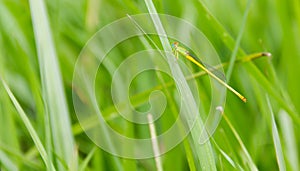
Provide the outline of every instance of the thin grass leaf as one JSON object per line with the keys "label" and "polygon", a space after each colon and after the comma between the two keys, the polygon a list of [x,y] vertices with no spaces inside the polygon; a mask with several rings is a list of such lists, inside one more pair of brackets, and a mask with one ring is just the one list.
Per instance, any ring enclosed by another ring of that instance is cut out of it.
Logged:
{"label": "thin grass leaf", "polygon": [[[203,128],[203,124],[200,117],[198,117],[194,126],[192,130],[192,136],[194,140],[195,149],[198,156],[201,167],[204,170],[216,170],[216,166],[212,149],[210,142],[208,141],[205,143],[200,145],[198,142],[199,138],[199,134]],[[191,114],[198,114],[195,116],[199,116],[199,112],[193,97],[186,81],[178,65],[172,65],[172,61],[176,59],[172,56],[167,55],[167,60],[170,66],[171,71],[175,79],[179,79],[181,84],[176,85],[185,100],[182,105],[183,110],[186,110],[187,120],[189,120]],[[151,0],[145,0],[146,5],[149,13],[152,14],[151,17],[154,25],[159,36],[160,35],[165,35],[159,37],[164,50],[170,52],[171,50],[170,43],[166,37],[167,37],[166,33],[158,16],[154,5]],[[192,125],[191,126],[192,129]]]}
{"label": "thin grass leaf", "polygon": [[11,161],[7,155],[1,150],[0,151],[0,163],[2,163],[4,167],[8,170],[13,171],[17,171],[19,170],[16,164],[13,163],[13,161]]}
{"label": "thin grass leaf", "polygon": [[183,141],[184,145],[186,154],[187,162],[188,160],[189,170],[192,171],[196,171],[196,167],[193,155],[193,152],[188,141],[188,139],[186,139],[185,141],[184,139],[184,143]]}
{"label": "thin grass leaf", "polygon": [[269,111],[271,116],[272,130],[272,136],[274,144],[274,146],[276,154],[277,161],[279,168],[280,171],[285,171],[286,169],[283,153],[282,147],[278,131],[277,126],[276,124],[274,115],[270,101],[268,97],[269,96],[266,96],[267,104],[268,102]]}
{"label": "thin grass leaf", "polygon": [[75,146],[74,148],[73,157],[70,163],[69,164],[68,168],[70,169],[68,170],[78,170],[78,165],[79,161],[78,157],[79,159],[78,149],[79,148]]}
{"label": "thin grass leaf", "polygon": [[230,128],[234,135],[241,147],[246,157],[246,161],[250,169],[253,171],[255,170],[258,171],[258,170],[249,153],[241,138],[236,130],[230,121],[228,117],[224,114],[223,113],[223,117]]}
{"label": "thin grass leaf", "polygon": [[50,166],[49,163],[50,159],[48,157],[44,147],[38,136],[31,123],[29,119],[16,99],[8,86],[2,78],[1,79],[2,83],[4,86],[4,87],[8,94],[16,109],[17,110],[20,117],[28,131],[38,150],[48,170],[55,170],[54,166],[50,161]]}
{"label": "thin grass leaf", "polygon": [[[15,110],[14,106],[11,105],[11,101],[8,96],[7,93],[2,85],[0,87],[0,150],[3,150],[4,159],[5,159],[5,155],[15,162],[21,158],[19,158],[14,155],[20,154],[22,153],[21,149],[21,145],[19,142],[18,134],[19,135],[18,125],[15,121],[16,119],[15,114]],[[0,41],[0,47],[2,43]],[[0,64],[0,67],[2,67],[2,64]],[[1,60],[0,58],[0,63],[2,63]],[[1,72],[0,75],[2,75]],[[0,57],[1,59],[1,54]]]}
{"label": "thin grass leaf", "polygon": [[[14,148],[9,145],[0,144],[0,151],[2,150],[6,155],[11,157],[17,160],[26,166],[30,167],[36,170],[40,170],[45,167],[41,165],[38,161],[33,161],[32,159],[36,157],[36,153],[34,156],[28,157],[26,153],[24,157],[24,154],[18,151]],[[37,155],[39,155],[39,153],[35,146],[35,149],[31,151],[37,151]],[[20,164],[19,162],[18,164]]]}
{"label": "thin grass leaf", "polygon": [[[151,90],[164,90],[165,94],[167,98],[174,118],[177,118],[176,113],[178,113],[178,111],[175,106],[177,106],[176,105],[173,99],[172,101],[172,96],[170,90],[167,88],[174,84],[175,83],[171,82],[166,83],[162,76],[160,72],[156,72],[156,74],[162,84],[161,86],[156,86],[148,91],[147,92],[154,92]],[[183,142],[186,154],[186,157],[189,165],[189,169],[192,171],[196,171],[196,166],[194,162],[194,160],[193,153],[189,144],[188,139],[185,139],[184,142]],[[142,42],[146,49],[151,49],[151,43],[157,49],[159,49],[155,43],[138,24],[128,15],[127,15],[136,25],[139,30],[147,37],[140,37],[141,42]],[[147,95],[145,99],[135,100],[132,101],[144,102],[148,99],[149,95]],[[146,93],[144,92],[142,92],[141,94]]]}
{"label": "thin grass leaf", "polygon": [[229,64],[228,69],[226,73],[226,78],[229,83],[230,78],[232,74],[233,69],[235,62],[237,54],[240,44],[245,27],[247,20],[247,19],[249,12],[252,0],[248,0],[245,12],[244,13],[243,19],[241,24],[239,33],[238,34],[234,48],[231,55]]}
{"label": "thin grass leaf", "polygon": [[[163,84],[162,86],[165,91],[164,91],[168,100],[169,103],[170,101],[169,105],[171,108],[172,113],[174,118],[176,118],[176,113],[178,113],[178,111],[175,106],[176,106],[175,102],[172,100],[172,96],[171,93],[168,88],[170,85],[170,83],[166,83],[162,77],[161,73],[160,72],[156,72],[157,76],[158,74],[159,79],[162,83]],[[185,139],[183,143],[185,149],[187,161],[188,161],[189,169],[191,171],[196,171],[196,167],[194,159],[193,152],[190,146],[191,143],[189,143],[189,139]]]}
{"label": "thin grass leaf", "polygon": [[[0,46],[4,48],[1,52],[1,58],[0,60],[1,64],[6,65],[0,68],[6,72],[4,73],[11,76],[6,77],[8,82],[10,82],[10,79],[15,80],[15,76],[11,74],[18,74],[11,72],[11,66],[7,64],[8,60],[8,56],[6,56],[7,53],[11,55],[9,58],[13,57],[15,61],[14,62],[15,65],[20,66],[20,71],[23,72],[19,75],[23,75],[27,78],[23,79],[29,81],[24,84],[28,84],[32,93],[33,98],[31,97],[29,98],[34,100],[35,107],[37,111],[37,119],[43,120],[44,117],[43,112],[44,114],[43,104],[41,96],[40,85],[36,72],[34,69],[34,57],[35,57],[32,45],[25,30],[23,25],[19,22],[18,18],[15,18],[14,15],[15,11],[8,9],[4,1],[0,1]],[[42,128],[45,124],[42,122],[38,122],[38,129]],[[11,42],[17,49],[13,49],[9,45]],[[2,38],[7,35],[7,39]],[[18,95],[16,90],[14,94]],[[16,54],[18,56],[12,56]],[[24,98],[22,101],[26,100]],[[25,26],[30,27],[31,26]]]}
{"label": "thin grass leaf", "polygon": [[294,125],[291,118],[289,116],[284,110],[280,110],[279,113],[279,122],[281,130],[281,132],[284,142],[285,146],[284,151],[286,155],[287,161],[292,169],[296,171],[299,170],[299,159],[297,141],[295,134],[296,135],[293,127]]}
{"label": "thin grass leaf", "polygon": [[213,140],[213,141],[216,147],[224,158],[225,158],[232,167],[236,169],[237,167],[233,159],[231,159],[231,157],[227,154],[225,154],[227,153],[223,151],[214,139]]}
{"label": "thin grass leaf", "polygon": [[95,146],[88,154],[86,158],[84,160],[79,167],[79,171],[85,171],[87,168],[88,164],[91,160],[94,154],[97,149]]}
{"label": "thin grass leaf", "polygon": [[220,152],[223,156],[228,162],[229,163],[236,169],[237,168],[235,162],[231,159],[229,155],[226,154],[223,150],[219,149]]}
{"label": "thin grass leaf", "polygon": [[163,171],[163,169],[160,156],[159,157],[160,152],[158,142],[156,138],[157,137],[155,125],[153,123],[153,119],[152,114],[148,114],[147,116],[149,123],[149,128],[151,137],[152,147],[154,154],[155,158],[155,162],[157,171]]}
{"label": "thin grass leaf", "polygon": [[[103,130],[103,132],[105,139],[102,141],[106,141],[108,145],[109,144],[110,144],[110,148],[112,151],[115,150],[113,146],[114,143],[110,137],[109,133],[106,128],[102,127],[101,126],[101,130]],[[117,68],[112,61],[108,60],[104,61],[106,62],[103,62],[104,65],[110,74],[113,75]],[[111,162],[114,163],[115,168],[114,169],[120,170],[120,171],[125,169],[122,167],[122,163],[120,159],[114,156],[110,158]],[[122,80],[115,79],[119,82],[115,85],[119,86],[122,86]],[[93,120],[96,121],[99,125],[99,123],[98,119]],[[125,149],[126,144],[122,143]],[[117,89],[120,90],[122,90],[122,87],[121,87]],[[120,91],[119,93],[125,93]],[[90,124],[91,124],[91,122],[87,123]],[[97,116],[96,114],[95,116]]]}
{"label": "thin grass leaf", "polygon": [[[63,159],[65,163],[69,163],[71,161],[73,152],[74,144],[73,135],[72,135],[70,122],[69,113],[64,91],[60,70],[56,53],[51,32],[47,11],[45,6],[44,1],[38,1],[30,0],[30,9],[33,25],[35,36],[36,45],[38,54],[39,64],[41,75],[44,102],[49,113],[49,118],[50,124],[53,140],[54,147],[53,149],[55,154],[59,156],[59,158]],[[63,169],[63,167],[60,163],[58,168]],[[61,161],[57,160],[58,164]]]}

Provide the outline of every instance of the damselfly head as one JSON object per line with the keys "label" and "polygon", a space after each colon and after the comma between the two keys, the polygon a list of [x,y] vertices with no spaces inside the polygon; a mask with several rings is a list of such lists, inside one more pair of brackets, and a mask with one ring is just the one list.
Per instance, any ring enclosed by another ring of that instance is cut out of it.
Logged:
{"label": "damselfly head", "polygon": [[172,48],[175,49],[177,48],[179,43],[177,42],[173,42],[171,45]]}

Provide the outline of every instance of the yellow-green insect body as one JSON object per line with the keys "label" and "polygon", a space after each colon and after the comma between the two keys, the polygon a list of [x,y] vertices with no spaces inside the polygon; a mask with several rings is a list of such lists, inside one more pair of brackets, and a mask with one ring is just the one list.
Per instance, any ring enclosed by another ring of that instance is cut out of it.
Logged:
{"label": "yellow-green insect body", "polygon": [[178,42],[174,42],[172,45],[174,56],[178,59],[179,54],[180,54],[190,61],[197,65],[198,66],[206,72],[220,83],[223,85],[236,95],[244,102],[248,101],[247,100],[246,98],[230,86],[221,79],[218,77],[208,69],[204,66],[203,62],[198,58],[194,56],[191,55],[189,51],[182,47],[180,47]]}

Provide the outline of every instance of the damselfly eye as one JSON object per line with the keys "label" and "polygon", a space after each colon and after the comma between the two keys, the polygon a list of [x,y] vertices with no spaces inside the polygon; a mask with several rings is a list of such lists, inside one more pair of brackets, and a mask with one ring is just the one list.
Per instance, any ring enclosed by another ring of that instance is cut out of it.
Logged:
{"label": "damselfly eye", "polygon": [[177,42],[175,42],[171,44],[171,46],[173,49],[177,48],[179,43]]}

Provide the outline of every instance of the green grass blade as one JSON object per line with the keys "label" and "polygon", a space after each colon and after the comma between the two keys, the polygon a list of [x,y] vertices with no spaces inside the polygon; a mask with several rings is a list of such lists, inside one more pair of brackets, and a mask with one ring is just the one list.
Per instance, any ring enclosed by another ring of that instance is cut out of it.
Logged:
{"label": "green grass blade", "polygon": [[[18,76],[24,76],[24,81],[28,79],[28,82],[24,82],[30,89],[32,93],[33,98],[29,97],[29,98],[34,100],[35,105],[37,112],[37,120],[44,120],[44,113],[43,104],[41,96],[40,85],[37,72],[34,67],[35,61],[34,48],[31,43],[31,38],[28,37],[28,34],[24,28],[25,27],[31,28],[31,26],[25,26],[19,23],[19,18],[14,17],[15,11],[6,7],[5,1],[0,1],[0,41],[4,41],[0,43],[0,47],[4,47],[1,51],[1,64],[6,65],[5,67],[0,66],[3,71],[5,71],[5,74],[12,75],[6,77],[8,82],[11,83],[10,79],[14,80],[15,78],[12,74],[18,74],[11,72],[12,68],[10,64],[8,66],[9,59],[13,57],[14,61],[13,64],[19,66],[18,69],[21,74]],[[43,122],[37,122],[39,129],[43,128],[44,124]],[[15,87],[11,87],[16,95],[19,95]],[[13,45],[17,47],[17,49],[13,49],[15,48],[8,45],[13,41]],[[25,98],[20,100],[24,101],[28,97],[23,97]],[[7,39],[3,38],[7,35]],[[19,87],[25,87],[24,85]],[[9,84],[12,86],[14,84]]]}
{"label": "green grass blade", "polygon": [[8,170],[13,171],[18,171],[18,169],[17,165],[14,164],[13,161],[11,161],[7,155],[1,150],[0,151],[0,163],[2,163],[4,167]]}
{"label": "green grass blade", "polygon": [[[71,130],[70,122],[69,113],[64,91],[60,70],[53,40],[51,33],[47,11],[45,6],[44,1],[38,1],[30,0],[30,9],[33,25],[35,36],[35,40],[38,54],[39,64],[41,75],[44,102],[49,113],[49,117],[51,130],[52,134],[54,147],[53,149],[55,154],[60,158],[67,164],[71,161],[74,147],[74,142]],[[59,165],[60,169],[64,169],[62,165]],[[60,164],[60,159],[56,161]]]}
{"label": "green grass blade", "polygon": [[247,19],[249,12],[252,0],[248,0],[245,12],[244,13],[243,19],[240,27],[240,31],[239,31],[235,45],[231,55],[228,69],[226,73],[226,79],[229,83],[230,78],[232,74],[233,69],[237,54],[240,44],[245,27],[247,20]]}
{"label": "green grass blade", "polygon": [[213,138],[212,140],[217,150],[220,152],[221,156],[223,156],[226,160],[233,168],[237,169],[238,163],[237,165],[235,161],[234,160],[234,159],[231,158],[229,154],[228,154],[223,150],[222,149]]}
{"label": "green grass blade", "polygon": [[153,123],[153,119],[152,114],[148,114],[147,116],[149,123],[149,129],[151,137],[152,147],[154,153],[155,163],[157,171],[163,171],[163,169],[161,161],[161,157],[159,156],[161,152],[159,151],[159,147],[158,142],[156,138],[157,137],[155,125]]}
{"label": "green grass blade", "polygon": [[[24,165],[34,169],[35,170],[42,170],[40,169],[45,168],[43,164],[39,163],[39,161],[33,160],[32,159],[37,156],[36,155],[35,153],[34,156],[30,157],[28,157],[28,155],[21,152],[16,149],[9,144],[8,145],[0,144],[0,151],[2,150],[9,158],[10,156],[10,160],[18,161],[18,164],[24,164]],[[34,151],[37,151],[37,155],[39,153],[35,146],[33,148]]]}
{"label": "green grass blade", "polygon": [[234,135],[240,145],[242,149],[242,150],[246,156],[246,161],[250,169],[253,171],[255,170],[258,171],[258,170],[249,153],[241,138],[236,130],[230,121],[228,117],[224,114],[223,117],[227,123]]}
{"label": "green grass blade", "polygon": [[[203,127],[203,124],[200,117],[199,117],[198,117],[194,126],[191,131],[195,147],[199,160],[202,170],[216,170],[216,166],[212,149],[211,145],[209,141],[203,144],[199,144],[198,141],[200,137],[199,132],[200,134]],[[180,80],[181,84],[176,85],[182,94],[184,101],[181,107],[186,111],[187,118],[190,118],[191,113],[195,113],[199,116],[199,112],[193,97],[186,81],[178,65],[172,65],[172,61],[176,59],[172,56],[167,56],[167,60],[170,66],[172,73],[175,78]],[[151,15],[154,25],[157,31],[158,35],[166,35],[166,34],[158,16],[155,7],[151,0],[145,0],[146,5],[149,13],[155,15]],[[167,38],[159,36],[160,40],[164,50],[170,52],[171,50],[170,43]]]}
{"label": "green grass blade", "polygon": [[280,110],[279,113],[279,122],[282,134],[284,141],[285,146],[284,150],[286,155],[287,161],[292,169],[293,170],[299,170],[299,156],[297,152],[298,152],[297,140],[295,134],[294,128],[293,127],[294,125],[291,118],[290,117],[284,110]]}
{"label": "green grass blade", "polygon": [[228,162],[228,164],[229,162],[231,166],[232,164],[232,168],[233,166],[236,170],[237,167],[234,161],[232,160],[234,159],[230,159],[232,158],[221,149],[218,149],[219,151],[222,155]]}
{"label": "green grass blade", "polygon": [[78,165],[79,161],[78,157],[79,159],[78,149],[76,146],[73,151],[75,151],[73,153],[73,157],[70,162],[68,169],[71,170],[78,170]]}
{"label": "green grass blade", "polygon": [[276,124],[274,115],[270,101],[267,95],[267,101],[271,117],[272,129],[272,136],[274,144],[276,155],[277,161],[279,168],[280,171],[285,171],[286,169],[283,153],[282,147],[279,135],[277,126]]}
{"label": "green grass blade", "polygon": [[88,165],[88,164],[91,160],[93,156],[94,155],[97,148],[95,146],[88,154],[86,158],[85,158],[83,162],[79,167],[79,171],[85,171]]}
{"label": "green grass blade", "polygon": [[50,160],[48,157],[44,147],[38,136],[31,123],[29,119],[16,99],[8,86],[2,78],[1,79],[2,83],[9,96],[15,107],[18,112],[19,115],[24,124],[31,136],[31,137],[35,144],[42,158],[43,159],[48,170],[55,170],[53,165],[52,162],[49,166],[49,162]]}
{"label": "green grass blade", "polygon": [[[148,92],[153,92],[155,90],[164,90],[164,92],[168,100],[169,104],[169,105],[171,108],[171,113],[172,113],[174,118],[176,118],[176,113],[178,113],[178,111],[175,106],[176,106],[175,102],[172,99],[172,94],[168,88],[169,87],[172,85],[173,85],[173,83],[167,82],[166,83],[164,79],[160,72],[156,72],[156,74],[162,84],[161,86],[155,86],[153,90]],[[196,166],[194,162],[194,158],[192,150],[189,143],[188,139],[185,139],[183,143],[185,150],[187,160],[189,167],[190,170],[192,171],[196,171]],[[144,37],[140,37],[141,42],[143,43],[146,49],[151,49],[151,46],[149,42]],[[148,93],[146,97],[145,95],[145,99],[136,100],[132,100],[134,101],[145,102],[147,98],[148,99],[149,96]],[[145,34],[145,35],[151,43],[155,46],[156,46],[155,42],[147,35]],[[146,33],[142,29],[141,27],[140,30],[144,33]],[[172,165],[174,165],[173,162]],[[157,46],[156,48],[158,48]]]}

